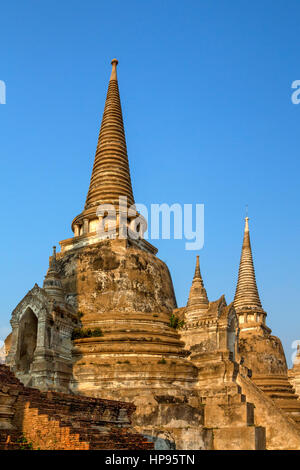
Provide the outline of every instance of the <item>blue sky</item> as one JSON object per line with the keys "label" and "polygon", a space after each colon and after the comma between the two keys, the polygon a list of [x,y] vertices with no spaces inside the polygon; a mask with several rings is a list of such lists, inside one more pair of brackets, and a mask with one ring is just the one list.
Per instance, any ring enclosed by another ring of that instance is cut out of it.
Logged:
{"label": "blue sky", "polygon": [[[83,208],[87,191],[110,71],[110,59],[119,58],[118,73],[135,199],[142,203],[205,203],[205,245],[200,254],[202,272],[210,300],[214,300],[224,293],[228,303],[232,301],[235,289],[243,232],[245,205],[249,205],[250,228],[258,285],[268,324],[282,340],[289,360],[292,353],[291,342],[300,338],[299,285],[299,138],[300,106],[291,103],[291,83],[300,78],[299,61],[299,1],[237,0],[141,1],[125,0],[47,1],[8,1],[1,5],[1,46],[0,79],[6,82],[8,104],[0,106],[1,240],[0,301],[0,340],[6,335],[12,310],[35,282],[42,283],[52,245],[71,236],[70,222]],[[193,273],[196,253],[185,250],[184,241],[155,241],[161,259],[167,262],[171,272],[179,306],[185,305]]]}

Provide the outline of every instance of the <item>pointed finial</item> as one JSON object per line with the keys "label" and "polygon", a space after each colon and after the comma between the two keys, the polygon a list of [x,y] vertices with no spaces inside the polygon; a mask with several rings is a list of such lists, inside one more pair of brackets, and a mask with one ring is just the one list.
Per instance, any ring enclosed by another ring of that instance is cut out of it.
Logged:
{"label": "pointed finial", "polygon": [[53,252],[52,256],[50,260],[49,267],[53,269],[54,268],[56,267],[56,246],[53,246]]}
{"label": "pointed finial", "polygon": [[197,278],[201,278],[200,270],[199,255],[197,255],[196,258],[196,265],[195,270],[194,279]]}
{"label": "pointed finial", "polygon": [[111,62],[112,68],[111,76],[110,77],[110,81],[113,80],[117,80],[117,69],[118,61],[117,59],[113,59]]}
{"label": "pointed finial", "polygon": [[44,280],[43,287],[47,293],[54,301],[61,302],[65,300],[65,296],[61,281],[60,275],[57,264],[56,255],[56,246],[53,246],[53,253],[51,257],[50,256],[49,268],[46,275]]}
{"label": "pointed finial", "polygon": [[248,209],[248,204],[246,204],[246,210],[245,225],[245,232],[249,232],[249,224]]}

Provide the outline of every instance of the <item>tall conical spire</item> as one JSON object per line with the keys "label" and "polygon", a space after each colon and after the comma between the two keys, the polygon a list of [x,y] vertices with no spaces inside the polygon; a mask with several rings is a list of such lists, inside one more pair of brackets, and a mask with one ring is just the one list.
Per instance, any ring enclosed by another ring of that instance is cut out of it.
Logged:
{"label": "tall conical spire", "polygon": [[[84,210],[72,220],[72,229],[76,240],[70,239],[60,242],[63,251],[88,244],[97,243],[102,239],[119,237],[123,239],[129,237],[141,240],[148,224],[143,216],[136,211],[131,181],[123,121],[117,78],[117,59],[112,59],[112,68],[103,115],[94,162],[90,183]],[[143,247],[155,254],[158,250],[144,240]]]}
{"label": "tall conical spire", "polygon": [[245,217],[245,223],[244,236],[240,261],[238,280],[234,301],[234,305],[237,311],[247,308],[262,310],[262,307],[257,287],[251,247],[249,228],[249,218]]}
{"label": "tall conical spire", "polygon": [[114,58],[111,63],[112,69],[106,99],[96,152],[89,189],[86,201],[85,210],[103,203],[117,204],[119,200],[119,196],[127,196],[128,206],[134,204],[134,200],[131,182],[123,120],[117,77],[117,67],[118,61]]}
{"label": "tall conical spire", "polygon": [[[187,308],[192,307],[192,308],[197,307],[197,310],[201,310],[205,309],[206,310],[209,304],[207,295],[203,280],[201,275],[200,268],[199,255],[196,259],[196,264],[194,276],[191,287],[188,301]],[[194,317],[194,311],[192,315]]]}

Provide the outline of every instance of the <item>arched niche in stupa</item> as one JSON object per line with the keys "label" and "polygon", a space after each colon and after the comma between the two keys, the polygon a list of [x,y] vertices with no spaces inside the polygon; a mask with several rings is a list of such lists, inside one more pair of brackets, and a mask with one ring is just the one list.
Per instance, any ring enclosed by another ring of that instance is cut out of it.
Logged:
{"label": "arched niche in stupa", "polygon": [[38,319],[32,309],[28,307],[22,316],[20,320],[19,331],[17,359],[17,370],[21,371],[24,373],[28,373],[34,357],[34,353],[36,348],[37,342]]}

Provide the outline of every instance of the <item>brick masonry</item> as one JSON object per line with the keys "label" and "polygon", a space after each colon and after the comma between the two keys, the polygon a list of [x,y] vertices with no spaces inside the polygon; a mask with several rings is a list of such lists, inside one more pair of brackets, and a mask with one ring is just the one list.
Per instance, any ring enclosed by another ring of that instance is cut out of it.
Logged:
{"label": "brick masonry", "polygon": [[9,427],[9,420],[11,425],[11,429],[0,429],[0,450],[8,449],[29,448],[44,450],[101,450],[105,449],[136,450],[153,449],[153,443],[147,442],[142,435],[130,431],[131,417],[135,409],[134,405],[129,403],[85,397],[74,396],[57,392],[40,392],[39,390],[23,386],[6,365],[0,365],[0,422],[6,419],[8,424],[3,427]]}

